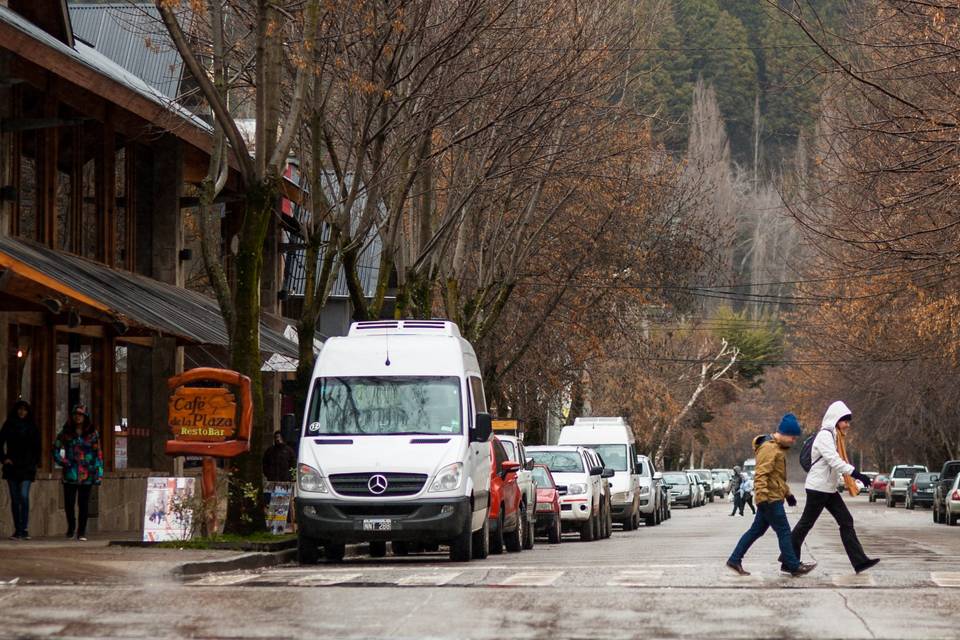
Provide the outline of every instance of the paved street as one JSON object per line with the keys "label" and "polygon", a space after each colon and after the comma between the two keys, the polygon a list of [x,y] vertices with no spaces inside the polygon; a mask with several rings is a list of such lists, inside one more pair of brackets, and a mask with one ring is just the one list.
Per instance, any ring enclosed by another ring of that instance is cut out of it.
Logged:
{"label": "paved street", "polygon": [[558,547],[539,542],[535,550],[462,565],[450,564],[442,554],[375,560],[365,557],[313,568],[289,566],[255,572],[213,574],[180,582],[148,577],[111,584],[0,586],[0,605],[5,613],[0,635],[27,637],[204,637],[227,638],[302,637],[399,638],[603,638],[666,637],[955,638],[960,631],[960,529],[933,524],[928,510],[891,510],[860,497],[851,503],[867,553],[882,556],[883,562],[870,574],[855,577],[846,560],[832,519],[822,520],[809,539],[805,558],[820,563],[813,575],[797,579],[779,574],[772,532],[753,549],[744,564],[754,575],[741,579],[724,568],[722,563],[750,518],[728,517],[729,504],[715,504],[693,510],[675,509],[673,519],[658,527],[627,533],[616,531],[610,540],[583,544],[570,536]]}

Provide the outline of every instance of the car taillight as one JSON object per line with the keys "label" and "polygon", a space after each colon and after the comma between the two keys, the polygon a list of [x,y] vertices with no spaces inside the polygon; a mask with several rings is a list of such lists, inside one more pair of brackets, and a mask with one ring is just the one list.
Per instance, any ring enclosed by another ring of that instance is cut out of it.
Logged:
{"label": "car taillight", "polygon": [[911,491],[915,492],[917,491],[917,487],[916,483],[915,483],[911,485]]}
{"label": "car taillight", "polygon": [[956,490],[952,493],[951,499],[955,501],[960,501],[960,491]]}

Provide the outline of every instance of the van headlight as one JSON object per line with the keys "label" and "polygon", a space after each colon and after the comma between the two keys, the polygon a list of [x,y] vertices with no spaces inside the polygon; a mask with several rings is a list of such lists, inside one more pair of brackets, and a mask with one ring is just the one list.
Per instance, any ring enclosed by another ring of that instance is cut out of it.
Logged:
{"label": "van headlight", "polygon": [[460,487],[462,476],[463,463],[457,462],[444,467],[436,474],[435,479],[428,492],[443,492],[454,491]]}
{"label": "van headlight", "polygon": [[587,485],[584,483],[576,483],[568,485],[568,495],[572,495],[585,494],[587,491]]}
{"label": "van headlight", "polygon": [[299,464],[297,470],[298,486],[303,492],[318,493],[328,493],[328,489],[325,481],[319,471],[305,464]]}

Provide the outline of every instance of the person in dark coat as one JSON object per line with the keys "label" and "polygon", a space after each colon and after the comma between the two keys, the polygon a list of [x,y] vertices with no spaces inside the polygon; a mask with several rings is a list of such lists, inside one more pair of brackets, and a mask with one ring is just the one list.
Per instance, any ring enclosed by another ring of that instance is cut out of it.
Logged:
{"label": "person in dark coat", "polygon": [[30,488],[36,477],[36,472],[41,460],[41,435],[33,419],[30,405],[25,401],[19,399],[14,405],[0,431],[0,460],[2,460],[2,476],[8,483],[14,527],[14,532],[10,539],[30,539],[28,528]]}
{"label": "person in dark coat", "polygon": [[94,485],[101,484],[104,471],[102,451],[98,434],[90,418],[85,405],[79,403],[72,410],[54,444],[53,452],[54,462],[63,468],[64,506],[68,529],[66,537],[72,538],[76,532],[77,541],[86,541],[86,529],[88,517],[90,496]]}
{"label": "person in dark coat", "polygon": [[294,482],[293,471],[296,464],[297,454],[291,447],[284,442],[280,431],[275,431],[274,436],[274,444],[265,451],[262,460],[262,468],[263,474],[268,481],[275,482]]}
{"label": "person in dark coat", "polygon": [[740,489],[743,479],[743,475],[739,466],[735,466],[733,469],[733,475],[729,483],[729,491],[730,491],[733,503],[733,509],[730,516],[734,516],[739,509],[740,514],[743,515],[743,506]]}

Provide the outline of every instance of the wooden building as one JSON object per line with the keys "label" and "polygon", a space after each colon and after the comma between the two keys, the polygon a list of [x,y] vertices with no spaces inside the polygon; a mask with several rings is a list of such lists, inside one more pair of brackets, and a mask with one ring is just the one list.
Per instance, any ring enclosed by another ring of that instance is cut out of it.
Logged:
{"label": "wooden building", "polygon": [[[31,402],[43,432],[44,474],[31,504],[31,532],[52,534],[63,528],[56,470],[51,468],[49,448],[71,405],[85,402],[103,436],[107,477],[100,491],[98,516],[100,530],[135,530],[142,521],[142,480],[147,474],[173,470],[162,448],[170,433],[166,421],[167,378],[183,370],[184,347],[223,348],[228,337],[215,300],[184,288],[184,263],[193,257],[184,248],[184,191],[205,176],[211,137],[208,124],[73,35],[65,0],[0,0],[0,355],[0,406],[8,407],[19,397]],[[267,352],[297,357],[295,345],[284,339],[280,324],[262,330],[262,345]],[[242,194],[226,194],[236,202]]]}

